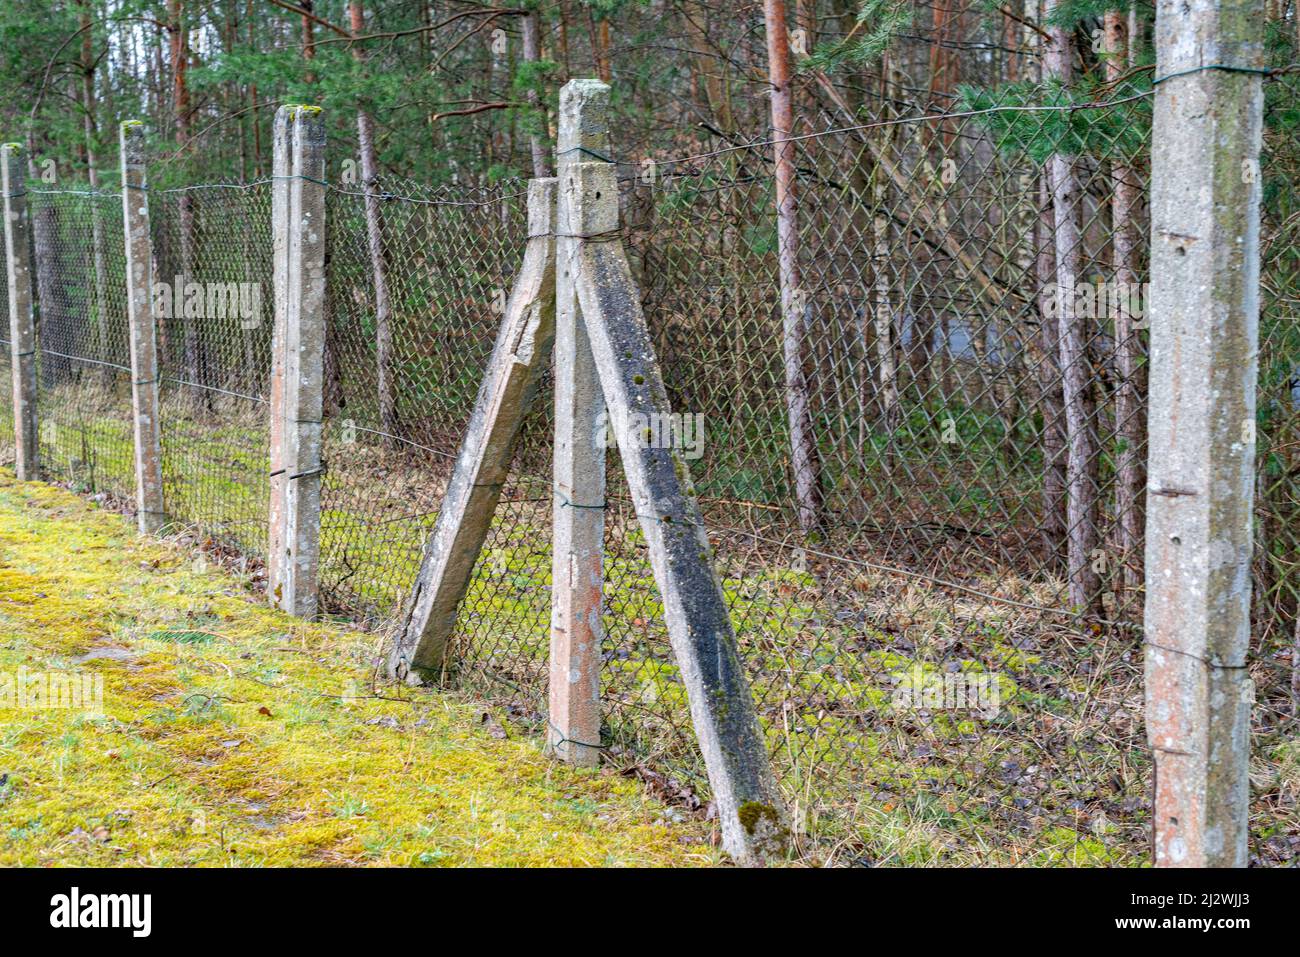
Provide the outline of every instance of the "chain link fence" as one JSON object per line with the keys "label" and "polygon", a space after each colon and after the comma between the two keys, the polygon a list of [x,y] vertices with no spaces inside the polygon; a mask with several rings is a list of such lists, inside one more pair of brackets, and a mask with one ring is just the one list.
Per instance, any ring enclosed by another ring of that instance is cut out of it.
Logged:
{"label": "chain link fence", "polygon": [[[782,311],[771,144],[762,137],[676,156],[619,157],[626,237],[677,419],[665,426],[689,461],[762,722],[807,854],[837,863],[1134,865],[1148,859],[1151,767],[1142,720],[1142,503],[1145,486],[1145,299],[1149,93],[1118,87],[1097,107],[1063,106],[1049,89],[968,101],[941,115],[894,113],[864,125],[829,115],[796,145],[800,280]],[[326,471],[322,493],[321,588],[326,610],[383,629],[402,611],[476,396],[525,240],[523,182],[434,188],[388,179],[370,189],[338,181],[327,193]],[[159,319],[165,503],[169,518],[258,569],[266,548],[271,311],[270,182],[157,190],[152,195],[156,283],[171,296]],[[1291,862],[1300,851],[1297,650],[1297,289],[1300,285],[1300,137],[1295,74],[1267,81],[1260,372],[1252,856],[1264,864]],[[52,477],[129,507],[133,489],[120,197],[108,194],[31,192],[40,305],[41,456]],[[503,703],[521,725],[544,728],[550,609],[550,390],[541,390],[462,610],[448,682]],[[608,758],[687,811],[704,811],[708,793],[644,543],[612,449],[606,507],[605,732]],[[1060,244],[1042,162],[1061,150],[1074,156],[1075,238]],[[791,467],[793,443],[806,441],[815,472],[811,500]]]}
{"label": "chain link fence", "polygon": [[1251,675],[1256,685],[1251,776],[1253,796],[1252,833],[1259,842],[1251,848],[1261,861],[1270,863],[1295,862],[1300,856],[1300,841],[1296,837],[1297,803],[1300,799],[1300,591],[1300,383],[1300,173],[1300,75],[1290,71],[1265,83],[1265,125],[1262,164],[1263,187],[1257,431],[1256,538],[1254,577]]}
{"label": "chain link fence", "polygon": [[130,359],[126,317],[125,258],[120,194],[88,190],[30,188],[27,195],[32,230],[35,294],[39,307],[36,414],[39,425],[38,454],[45,473],[103,501],[126,506],[133,502],[135,492]]}

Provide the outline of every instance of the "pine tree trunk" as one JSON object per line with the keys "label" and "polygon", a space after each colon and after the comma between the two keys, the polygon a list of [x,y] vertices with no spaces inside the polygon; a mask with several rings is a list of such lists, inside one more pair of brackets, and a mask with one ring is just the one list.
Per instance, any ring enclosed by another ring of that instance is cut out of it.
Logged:
{"label": "pine tree trunk", "polygon": [[[382,225],[379,201],[377,164],[371,115],[364,109],[359,109],[357,116],[358,136],[369,254],[375,297],[376,384],[380,426],[386,448],[395,448],[400,433],[395,398],[393,338],[388,280],[383,246]],[[349,7],[350,29],[355,36],[364,32],[364,9],[360,0],[351,0]],[[358,47],[352,52],[359,63],[365,63],[365,52]]]}
{"label": "pine tree trunk", "polygon": [[[1116,393],[1116,438],[1120,446],[1116,454],[1116,474],[1117,553],[1123,570],[1121,581],[1125,592],[1135,592],[1142,583],[1142,542],[1140,498],[1143,481],[1143,414],[1139,377],[1141,346],[1129,307],[1129,297],[1123,293],[1132,288],[1137,276],[1138,235],[1135,220],[1140,200],[1136,171],[1120,156],[1111,163],[1111,187],[1113,254],[1113,280],[1121,294],[1111,300],[1117,303],[1115,318],[1115,364],[1118,381]],[[1129,62],[1128,31],[1125,14],[1113,9],[1105,14],[1104,34],[1108,81],[1115,81],[1126,71]]]}
{"label": "pine tree trunk", "polygon": [[[172,66],[173,102],[176,124],[175,137],[179,155],[186,153],[190,138],[190,100],[187,79],[189,53],[188,30],[184,22],[184,5],[182,0],[169,0],[170,61]],[[212,411],[212,395],[203,387],[207,386],[203,344],[195,318],[190,316],[185,308],[178,309],[182,322],[185,376],[197,391],[201,408]],[[173,290],[178,302],[184,301],[185,286],[193,280],[195,263],[195,216],[193,195],[184,190],[178,196],[179,249],[181,281],[179,289]]]}
{"label": "pine tree trunk", "polygon": [[785,400],[791,447],[791,458],[800,529],[810,535],[820,527],[822,503],[817,452],[811,417],[811,393],[806,371],[806,329],[807,305],[800,278],[794,143],[787,138],[793,133],[793,94],[784,0],[765,0],[765,8],[773,137],[779,269],[781,290]]}
{"label": "pine tree trunk", "polygon": [[[540,35],[538,16],[536,10],[529,10],[522,17],[523,59],[530,64],[540,61]],[[544,137],[537,132],[532,132],[530,136],[530,148],[534,178],[548,177],[550,165]],[[530,88],[527,94],[528,103],[538,115],[534,117],[534,122],[539,123],[544,130],[546,123],[545,110],[537,91]]]}
{"label": "pine tree trunk", "polygon": [[[97,127],[94,85],[95,69],[91,8],[88,0],[83,0],[78,24],[82,30],[80,67],[82,75],[83,131],[85,142],[88,183],[92,194],[97,192],[99,185],[96,146]],[[107,269],[104,242],[103,215],[98,196],[91,195],[91,221],[92,263],[94,274],[97,344],[96,356],[100,362],[107,363],[113,361],[110,353],[108,319]],[[114,371],[109,365],[102,365],[100,371],[103,387],[107,390],[111,388],[115,377]]]}
{"label": "pine tree trunk", "polygon": [[[1087,408],[1090,373],[1087,320],[1077,315],[1073,291],[1081,273],[1083,235],[1081,225],[1081,187],[1075,157],[1058,151],[1047,161],[1055,232],[1056,285],[1064,293],[1058,296],[1058,355],[1061,368],[1067,443],[1066,468],[1067,504],[1067,569],[1070,605],[1084,614],[1100,611],[1100,581],[1092,566],[1097,542],[1097,441]],[[1045,72],[1068,88],[1072,72],[1073,47],[1070,33],[1064,28],[1050,27],[1051,40],[1044,47]],[[1050,13],[1061,0],[1048,0],[1047,9]]]}
{"label": "pine tree trunk", "polygon": [[1058,358],[1058,323],[1054,308],[1049,299],[1055,268],[1053,216],[1050,191],[1045,173],[1039,177],[1039,213],[1036,225],[1036,271],[1040,293],[1039,304],[1040,337],[1039,346],[1041,357],[1037,365],[1039,385],[1039,402],[1043,423],[1041,440],[1043,459],[1043,516],[1041,525],[1051,568],[1062,568],[1066,551],[1066,444],[1060,370]]}

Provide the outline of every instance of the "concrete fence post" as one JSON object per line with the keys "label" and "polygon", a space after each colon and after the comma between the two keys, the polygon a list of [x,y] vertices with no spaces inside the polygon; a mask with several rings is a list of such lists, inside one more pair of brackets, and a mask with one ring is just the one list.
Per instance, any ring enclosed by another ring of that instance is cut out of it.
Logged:
{"label": "concrete fence post", "polygon": [[[789,847],[789,816],[774,777],[708,537],[683,453],[674,442],[654,441],[655,424],[670,423],[673,413],[623,242],[616,168],[605,146],[604,85],[584,80],[570,82],[562,92],[557,214],[557,243],[573,244],[557,256],[557,290],[570,286],[599,385],[597,396],[574,395],[575,421],[589,421],[590,410],[607,406],[609,430],[613,434],[663,606],[665,622],[713,794],[725,849],[741,864],[761,864],[784,855]],[[561,615],[557,623],[585,629],[586,648],[573,648],[568,662],[578,669],[567,674],[552,664],[552,689],[596,680],[580,668],[599,668],[599,580],[570,540],[570,567],[563,568],[559,534],[572,513],[599,512],[605,501],[567,495],[558,447],[565,440],[603,450],[606,430],[557,434],[556,569],[553,596]],[[575,484],[576,496],[604,490],[603,480],[593,485]],[[588,617],[578,624],[564,606],[565,597]],[[557,330],[566,324],[558,317],[575,304],[557,301]],[[564,373],[557,331],[557,379]],[[582,109],[584,101],[602,108]],[[575,634],[553,636],[574,641]]]}
{"label": "concrete fence post", "polygon": [[282,587],[284,557],[283,532],[283,511],[287,471],[284,467],[284,364],[283,343],[287,324],[289,227],[288,222],[291,173],[290,138],[292,107],[282,105],[273,117],[273,156],[271,209],[273,306],[270,385],[269,446],[270,462],[267,565],[267,591],[272,603],[279,605]]}
{"label": "concrete fence post", "polygon": [[16,476],[24,482],[39,478],[39,453],[36,402],[36,336],[34,320],[30,244],[30,222],[25,191],[26,167],[25,151],[19,143],[7,143],[0,147],[0,188],[3,192],[7,286],[8,290]]}
{"label": "concrete fence post", "polygon": [[120,127],[120,150],[130,358],[132,374],[132,409],[135,464],[137,524],[141,534],[157,533],[165,522],[163,496],[159,402],[159,375],[157,359],[152,267],[153,255],[150,227],[143,125],[138,121],[124,121]]}
{"label": "concrete fence post", "polygon": [[[573,204],[560,201],[557,209],[556,246],[555,427],[553,455],[553,534],[548,747],[555,756],[578,765],[593,765],[599,760],[601,717],[599,704],[602,624],[604,514],[606,485],[604,427],[605,404],[587,333],[577,302],[574,260],[578,247],[576,231],[566,217]],[[560,94],[557,165],[561,185],[565,170],[586,158],[610,156],[607,114],[610,87],[596,80],[574,80],[565,85]]]}
{"label": "concrete fence post", "polygon": [[[313,617],[317,611],[320,527],[320,495],[324,466],[321,456],[322,439],[325,270],[325,133],[320,108],[305,106],[281,107],[276,119],[276,158],[288,160],[276,166],[276,185],[287,182],[287,195],[273,194],[273,228],[285,231],[275,239],[276,311],[273,368],[281,382],[273,383],[271,417],[272,455],[271,541],[276,572],[272,595],[279,608],[301,617]],[[288,137],[282,151],[279,137],[282,127]]]}
{"label": "concrete fence post", "polygon": [[1248,674],[1260,252],[1258,157],[1261,143],[1263,0],[1159,0],[1155,35],[1157,59],[1152,158],[1150,407],[1146,547],[1145,661],[1147,730],[1155,761],[1154,847],[1157,866],[1223,867],[1247,865],[1249,727],[1253,688]]}

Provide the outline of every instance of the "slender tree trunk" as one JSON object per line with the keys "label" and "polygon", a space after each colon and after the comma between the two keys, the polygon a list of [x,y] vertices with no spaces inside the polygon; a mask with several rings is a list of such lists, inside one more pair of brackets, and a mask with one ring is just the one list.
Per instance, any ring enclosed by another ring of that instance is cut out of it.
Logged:
{"label": "slender tree trunk", "polygon": [[[893,432],[897,428],[899,415],[899,398],[895,344],[895,313],[890,280],[890,221],[886,207],[889,189],[884,172],[877,166],[872,175],[872,233],[873,325],[879,385],[877,389],[881,426],[887,437],[887,467],[892,473],[894,452]],[[882,128],[882,151],[889,150],[893,127]]]}
{"label": "slender tree trunk", "polygon": [[[1111,299],[1117,304],[1115,319],[1115,363],[1118,380],[1116,395],[1116,438],[1120,446],[1116,455],[1117,560],[1122,564],[1121,584],[1125,592],[1134,592],[1141,586],[1142,574],[1140,496],[1143,483],[1143,441],[1141,392],[1139,380],[1140,342],[1129,308],[1129,297],[1123,293],[1132,288],[1136,281],[1138,235],[1135,221],[1140,199],[1135,170],[1128,164],[1126,157],[1116,157],[1111,164],[1111,193],[1113,249],[1113,280],[1122,294]],[[1128,26],[1123,11],[1113,10],[1105,13],[1104,26],[1107,78],[1114,82],[1128,69],[1129,47]]]}
{"label": "slender tree trunk", "polygon": [[810,389],[806,371],[806,323],[808,306],[805,292],[801,288],[794,142],[788,138],[793,134],[793,94],[784,0],[765,0],[765,10],[773,139],[779,265],[783,327],[783,357],[786,405],[791,447],[791,457],[800,529],[808,535],[820,528],[822,503],[818,458],[811,413]]}
{"label": "slender tree trunk", "polygon": [[558,39],[560,55],[560,65],[563,72],[561,80],[566,83],[572,76],[568,29],[569,19],[568,6],[566,0],[559,0],[558,4],[559,14],[559,35]]}
{"label": "slender tree trunk", "polygon": [[[67,381],[70,373],[68,359],[55,354],[66,351],[66,329],[67,323],[58,281],[60,248],[58,211],[55,205],[43,197],[31,202],[32,234],[35,263],[38,324],[38,339],[42,348],[40,368],[42,386],[51,388]],[[27,153],[30,177],[35,180],[39,175],[33,138],[29,138]]]}
{"label": "slender tree trunk", "polygon": [[[890,187],[886,172],[876,163],[871,176],[873,213],[872,228],[873,329],[877,361],[878,377],[877,395],[879,402],[882,427],[887,437],[886,467],[892,474],[895,454],[893,434],[900,418],[896,342],[897,316],[891,286],[891,234],[888,204]],[[880,84],[881,118],[891,116],[888,56],[882,58]],[[885,126],[880,129],[880,155],[887,155],[892,148],[897,127]]]}
{"label": "slender tree trunk", "polygon": [[612,82],[612,66],[610,54],[611,39],[610,32],[610,22],[607,16],[602,16],[598,23],[598,41],[600,53],[599,63],[600,67],[599,75],[601,80],[607,84]]}
{"label": "slender tree trunk", "polygon": [[1051,564],[1058,569],[1063,567],[1066,550],[1066,441],[1062,403],[1061,374],[1058,356],[1059,330],[1054,306],[1050,299],[1055,267],[1053,215],[1050,190],[1045,172],[1039,178],[1036,248],[1036,267],[1039,290],[1040,349],[1041,357],[1038,363],[1039,401],[1043,423],[1041,442],[1043,457],[1043,518],[1041,527]]}
{"label": "slender tree trunk", "polygon": [[[523,58],[527,63],[537,63],[540,59],[540,30],[538,12],[530,9],[522,16]],[[535,131],[530,134],[530,146],[534,178],[541,178],[549,176],[549,159],[544,136],[539,132]],[[527,94],[528,102],[535,112],[534,123],[540,124],[541,130],[545,131],[547,122],[545,109],[537,90],[530,88]]]}
{"label": "slender tree trunk", "polygon": [[[302,19],[303,39],[302,56],[308,65],[305,75],[306,82],[315,83],[315,73],[311,66],[315,56],[314,23],[310,16],[304,15]],[[298,4],[307,14],[314,13],[314,0],[298,0]]]}
{"label": "slender tree trunk", "polygon": [[[400,435],[395,396],[393,343],[390,300],[383,244],[376,157],[372,117],[363,107],[357,114],[358,135],[369,253],[375,296],[376,373],[380,428],[385,446],[396,448],[396,437]],[[363,34],[365,26],[363,3],[358,0],[349,0],[350,29],[354,35]],[[365,63],[366,57],[361,47],[354,47],[353,54],[359,63]]]}
{"label": "slender tree trunk", "polygon": [[[1083,238],[1081,224],[1082,193],[1075,157],[1059,152],[1049,158],[1048,169],[1052,198],[1055,237],[1056,283],[1063,294],[1058,296],[1058,353],[1061,366],[1067,443],[1067,568],[1070,604],[1085,614],[1100,611],[1100,581],[1093,567],[1097,539],[1097,442],[1088,411],[1090,368],[1088,357],[1089,332],[1086,319],[1077,315],[1073,291],[1081,273]],[[1074,51],[1070,31],[1060,27],[1049,27],[1050,41],[1044,46],[1044,72],[1068,88],[1072,75]],[[1049,14],[1062,0],[1048,0],[1047,7]]]}
{"label": "slender tree trunk", "polygon": [[725,87],[725,81],[711,56],[709,39],[710,7],[701,0],[691,0],[682,6],[682,19],[685,35],[692,51],[691,66],[697,96],[702,87],[704,103],[713,122],[724,132],[731,133],[735,127]]}
{"label": "slender tree trunk", "polygon": [[[80,13],[82,94],[83,106],[83,127],[89,188],[93,194],[98,192],[96,99],[95,94],[95,61],[93,47],[92,13],[90,0],[83,0]],[[109,339],[107,276],[103,215],[98,195],[92,195],[90,199],[91,209],[91,237],[97,326],[97,358],[104,363],[111,362]],[[104,389],[110,389],[116,375],[111,367],[105,365],[100,368]]]}
{"label": "slender tree trunk", "polygon": [[[856,238],[871,250],[872,260],[860,273],[861,291],[850,290],[854,316],[853,333],[860,357],[854,364],[853,386],[857,414],[854,461],[864,475],[870,466],[869,453],[873,426],[886,418],[886,409],[893,403],[885,402],[881,390],[881,366],[876,338],[879,304],[889,300],[889,267],[888,252],[881,258],[876,240],[878,217],[887,215],[882,205],[888,195],[888,184],[878,178],[884,174],[869,147],[862,143],[848,170],[853,205],[851,222]],[[869,94],[876,80],[864,69],[843,92],[848,118],[866,115]],[[881,60],[879,84],[880,101],[873,114],[883,121],[891,117],[888,90],[889,65],[887,53]],[[840,33],[847,36],[856,26],[858,6],[855,0],[837,0]],[[892,402],[897,403],[897,365],[895,361],[892,375],[895,391]],[[893,127],[882,127],[879,134],[886,138]],[[880,148],[888,149],[887,137]],[[875,131],[863,131],[863,135],[872,135]]]}
{"label": "slender tree trunk", "polygon": [[[184,23],[185,14],[183,0],[169,0],[170,57],[172,68],[175,137],[178,155],[186,155],[190,139],[190,100],[187,79],[189,55],[188,28]],[[177,292],[182,296],[185,286],[193,279],[195,260],[195,216],[193,196],[188,190],[178,193],[178,211],[181,287]],[[207,386],[202,340],[196,321],[182,308],[179,312],[181,317],[184,348],[185,377],[197,387]],[[201,405],[210,410],[212,406],[211,395],[200,387],[198,393]]]}

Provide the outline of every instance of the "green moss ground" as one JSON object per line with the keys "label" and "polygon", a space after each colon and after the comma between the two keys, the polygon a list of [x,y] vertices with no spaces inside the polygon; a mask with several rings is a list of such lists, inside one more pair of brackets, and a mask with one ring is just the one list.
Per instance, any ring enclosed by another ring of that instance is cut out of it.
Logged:
{"label": "green moss ground", "polygon": [[[1053,604],[1061,583],[994,571],[973,584],[1022,606],[1002,604],[840,564],[813,569],[790,548],[755,549],[745,541],[716,541],[724,588],[775,767],[810,861],[933,864],[1118,865],[1146,861],[1150,767],[1141,724],[1140,653],[1132,635],[1082,633],[1030,608]],[[521,483],[501,504],[462,608],[451,686],[508,707],[521,737],[536,742],[544,729],[550,570],[548,493],[543,483]],[[619,757],[672,777],[661,791],[687,803],[708,798],[684,695],[640,533],[625,504],[607,514],[604,735]],[[415,575],[445,475],[334,434],[327,444],[323,499],[322,584],[331,609],[381,630]],[[177,527],[256,557],[264,552],[264,436],[255,424],[195,419],[180,405],[168,412],[165,498]],[[124,416],[83,408],[43,434],[42,458],[53,477],[82,492],[131,490],[130,437]],[[1260,742],[1252,778],[1258,787],[1253,846],[1286,854],[1297,827],[1295,737],[1275,734]],[[995,674],[1002,698],[998,712],[892,707],[891,694],[900,682],[955,672]],[[362,672],[379,639],[341,631],[352,644],[324,643],[317,663],[344,668],[334,680],[324,667],[316,679],[340,684]],[[349,818],[368,819],[351,811],[375,803],[346,793],[340,804]],[[191,683],[210,684],[211,666]]]}
{"label": "green moss ground", "polygon": [[50,709],[0,709],[0,863],[14,865],[545,865],[698,865],[718,862],[706,826],[681,822],[627,777],[554,765],[541,754],[535,738],[520,735],[493,714],[448,694],[371,689],[370,669],[377,638],[339,626],[302,623],[259,605],[239,582],[172,544],[139,541],[123,518],[50,486],[19,482],[0,470],[0,673],[72,672],[103,677],[103,716]]}

